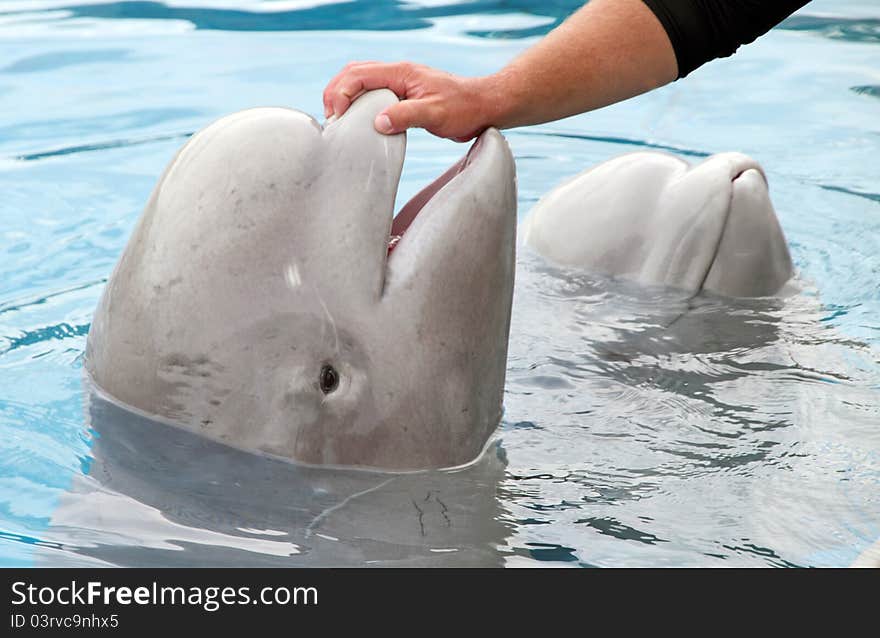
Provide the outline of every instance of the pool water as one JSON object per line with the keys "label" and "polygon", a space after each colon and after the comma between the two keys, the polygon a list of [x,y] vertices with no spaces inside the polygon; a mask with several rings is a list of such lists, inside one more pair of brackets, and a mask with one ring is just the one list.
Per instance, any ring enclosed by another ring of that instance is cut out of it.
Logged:
{"label": "pool water", "polygon": [[[752,46],[651,94],[588,115],[505,133],[517,158],[520,217],[559,180],[622,152],[658,148],[694,161],[716,152],[739,150],[762,162],[797,269],[801,292],[787,299],[739,301],[684,294],[551,268],[526,250],[520,250],[503,420],[496,441],[478,463],[458,471],[400,475],[314,470],[237,453],[121,413],[84,386],[81,360],[93,310],[138,215],[165,164],[192,133],[228,112],[259,105],[288,105],[322,117],[322,86],[348,60],[410,59],[467,75],[494,71],[577,7],[578,1],[328,1],[181,0],[150,2],[23,0],[0,3],[0,565],[277,565],[844,566],[880,537],[880,6],[870,0],[817,0]],[[463,154],[466,147],[413,131],[398,201],[405,201]]]}

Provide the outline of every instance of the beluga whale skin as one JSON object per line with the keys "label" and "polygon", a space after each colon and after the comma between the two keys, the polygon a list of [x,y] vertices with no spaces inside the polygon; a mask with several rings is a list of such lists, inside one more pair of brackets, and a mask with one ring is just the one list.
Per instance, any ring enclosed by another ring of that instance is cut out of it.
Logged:
{"label": "beluga whale skin", "polygon": [[515,165],[505,139],[493,128],[481,134],[465,157],[391,218],[405,151],[405,135],[385,136],[374,131],[373,118],[398,98],[388,90],[363,94],[343,117],[323,127],[306,113],[284,108],[255,108],[224,117],[193,136],[172,160],[156,186],[104,291],[89,333],[84,367],[100,392],[126,408],[234,447],[306,463],[402,470],[457,466],[476,459],[501,417],[514,272],[516,204]]}
{"label": "beluga whale skin", "polygon": [[587,170],[552,189],[534,207],[522,227],[524,243],[555,264],[632,280],[645,285],[659,285],[694,291],[706,290],[728,297],[758,297],[781,293],[794,273],[788,247],[771,202],[764,170],[753,159],[738,153],[725,153],[712,156],[696,166],[669,154],[657,152],[637,152],[617,157]]}

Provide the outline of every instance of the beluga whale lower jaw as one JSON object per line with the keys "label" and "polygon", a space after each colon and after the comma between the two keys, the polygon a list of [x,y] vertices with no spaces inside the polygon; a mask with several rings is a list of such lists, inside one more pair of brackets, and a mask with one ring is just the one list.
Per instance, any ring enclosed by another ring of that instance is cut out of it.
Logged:
{"label": "beluga whale lower jaw", "polygon": [[394,202],[405,153],[405,135],[383,136],[373,129],[374,116],[398,99],[388,90],[363,94],[343,117],[323,127],[307,114],[284,108],[257,108],[226,116],[199,132],[184,145],[162,175],[103,293],[89,333],[84,367],[98,390],[124,406],[238,448],[313,464],[356,466],[400,470],[458,466],[476,458],[501,418],[514,273],[516,194],[514,161],[504,138],[494,128],[482,133],[466,157],[413,199],[392,222]]}
{"label": "beluga whale lower jaw", "polygon": [[771,202],[764,170],[753,159],[738,153],[724,153],[712,156],[696,166],[669,154],[657,152],[637,152],[616,157],[568,179],[540,199],[522,226],[524,242],[550,261],[561,265],[637,281],[646,285],[662,285],[694,292],[705,290],[732,297],[770,296],[780,293],[794,273],[786,241]]}

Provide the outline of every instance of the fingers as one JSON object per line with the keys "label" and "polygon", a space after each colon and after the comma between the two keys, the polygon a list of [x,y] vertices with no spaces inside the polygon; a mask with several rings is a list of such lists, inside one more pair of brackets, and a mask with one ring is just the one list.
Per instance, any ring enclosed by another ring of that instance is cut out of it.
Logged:
{"label": "fingers", "polygon": [[364,63],[353,63],[345,67],[337,76],[332,79],[325,89],[323,96],[326,117],[333,115],[340,116],[350,107],[351,103],[366,91],[382,88],[388,88],[402,99],[407,97],[407,82],[414,66],[408,63],[386,63],[366,62]]}
{"label": "fingers", "polygon": [[325,111],[325,118],[334,115],[331,96],[335,94],[336,89],[340,82],[347,77],[347,75],[353,68],[369,64],[374,64],[374,62],[357,61],[349,63],[338,73],[330,80],[325,88],[323,95],[323,99]]}
{"label": "fingers", "polygon": [[360,81],[344,80],[328,98],[329,104],[325,104],[325,116],[334,116],[339,117],[348,109],[352,102],[365,92],[365,85]]}
{"label": "fingers", "polygon": [[[326,118],[339,117],[347,111],[355,100],[367,91],[383,88],[391,89],[402,101],[387,108],[375,118],[374,127],[378,132],[386,134],[398,134],[414,127],[424,128],[435,135],[461,141],[472,139],[484,124],[472,117],[469,111],[474,111],[461,79],[426,67],[405,62],[392,63],[361,62],[348,65],[328,83],[323,95]],[[465,108],[455,107],[456,102],[465,104]],[[455,118],[449,108],[459,114]]]}
{"label": "fingers", "polygon": [[428,101],[415,99],[416,100],[405,100],[386,109],[375,118],[374,126],[379,133],[392,134],[403,132],[410,128],[419,127],[431,130],[437,128],[440,118],[437,108]]}

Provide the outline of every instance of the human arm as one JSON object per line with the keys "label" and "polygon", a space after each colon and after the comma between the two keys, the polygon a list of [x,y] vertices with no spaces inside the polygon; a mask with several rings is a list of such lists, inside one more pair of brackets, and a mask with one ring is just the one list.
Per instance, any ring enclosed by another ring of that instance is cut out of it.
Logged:
{"label": "human arm", "polygon": [[[381,132],[394,133],[415,126],[424,128],[436,135],[464,141],[475,136],[488,126],[503,128],[546,122],[601,107],[651,89],[675,79],[677,71],[672,47],[659,21],[641,0],[592,0],[544,38],[495,74],[474,78],[460,77],[424,66],[407,63],[351,63],[327,85],[324,95],[325,115],[341,115],[361,93],[377,88],[389,88],[404,100],[378,116],[376,126]],[[383,115],[389,118],[390,127],[382,125]]]}
{"label": "human arm", "polygon": [[592,0],[532,47],[495,74],[467,79],[414,63],[350,63],[328,85],[324,93],[325,115],[341,115],[363,91],[388,87],[404,100],[376,117],[376,129],[386,133],[397,133],[415,125],[440,136],[465,141],[489,126],[504,128],[541,123],[596,109],[645,92],[681,77],[707,60],[734,52],[739,42],[751,41],[803,4],[805,0],[777,0],[773,3],[759,0]]}

